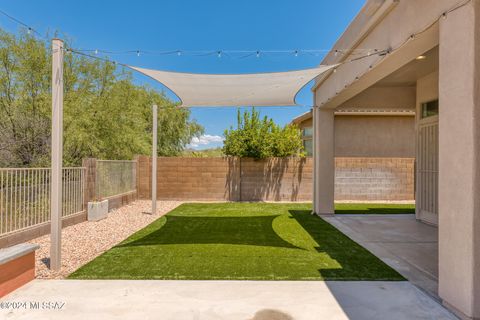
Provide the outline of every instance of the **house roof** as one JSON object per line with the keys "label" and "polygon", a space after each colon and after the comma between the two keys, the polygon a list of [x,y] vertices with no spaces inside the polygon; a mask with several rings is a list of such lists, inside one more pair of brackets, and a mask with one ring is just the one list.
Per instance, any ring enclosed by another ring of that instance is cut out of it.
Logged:
{"label": "house roof", "polygon": [[312,112],[311,110],[309,111],[304,113],[294,118],[294,119],[290,122],[294,124],[298,124],[302,122],[311,118],[312,118]]}

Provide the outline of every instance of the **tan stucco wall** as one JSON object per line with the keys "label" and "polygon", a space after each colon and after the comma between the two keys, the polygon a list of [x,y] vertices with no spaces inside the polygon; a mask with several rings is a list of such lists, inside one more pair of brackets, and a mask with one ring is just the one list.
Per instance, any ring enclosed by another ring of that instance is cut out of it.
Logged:
{"label": "tan stucco wall", "polygon": [[439,95],[438,80],[439,75],[437,71],[426,76],[422,78],[417,81],[417,96],[416,100],[417,110],[417,115],[420,115],[420,108],[422,103],[428,102],[433,100],[438,99]]}
{"label": "tan stucco wall", "polygon": [[[335,115],[335,157],[392,157],[411,158],[415,157],[415,118],[412,116],[379,116]],[[312,119],[307,119],[299,124],[300,128],[308,127],[312,127]]]}
{"label": "tan stucco wall", "polygon": [[335,156],[340,157],[415,157],[415,121],[414,117],[408,116],[335,116]]}
{"label": "tan stucco wall", "polygon": [[302,129],[306,127],[313,127],[313,120],[314,119],[310,118],[308,119],[307,119],[298,124],[300,129]]}
{"label": "tan stucco wall", "polygon": [[[383,57],[371,57],[341,66],[314,90],[315,104],[321,108],[336,108],[424,53],[440,44],[439,99],[440,104],[439,145],[439,294],[445,304],[467,317],[480,319],[480,196],[480,103],[480,0],[472,0],[465,6],[436,21],[442,14],[464,2],[457,0],[403,0],[397,2],[386,16],[375,24],[373,29],[364,30],[369,18],[365,10],[355,21],[358,29],[368,32],[360,41],[358,48],[377,49],[397,48],[414,34],[433,23],[432,28],[418,35],[405,45]],[[347,32],[338,43],[344,47],[351,47],[359,33]],[[341,57],[329,54],[322,64],[336,64]],[[427,94],[418,99],[428,100]],[[426,87],[422,94],[431,92]],[[383,3],[394,2],[387,0]]]}
{"label": "tan stucco wall", "polygon": [[399,109],[404,110],[415,110],[415,103],[416,87],[371,87],[356,96],[336,108],[336,110],[366,109],[393,110]]}
{"label": "tan stucco wall", "polygon": [[451,14],[441,21],[440,29],[439,112],[439,261],[439,295],[450,306],[475,319],[480,319],[480,142],[480,1],[477,0]]}

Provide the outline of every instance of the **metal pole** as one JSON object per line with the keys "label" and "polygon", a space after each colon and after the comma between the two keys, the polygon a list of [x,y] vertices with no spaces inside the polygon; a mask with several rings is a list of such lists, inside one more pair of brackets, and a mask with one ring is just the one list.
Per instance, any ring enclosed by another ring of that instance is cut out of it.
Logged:
{"label": "metal pole", "polygon": [[61,227],[62,205],[62,174],[63,152],[63,45],[63,41],[59,39],[52,39],[52,114],[51,147],[51,236],[50,259],[50,269],[57,271],[61,268]]}
{"label": "metal pole", "polygon": [[158,139],[157,133],[158,127],[157,129],[158,124],[157,105],[152,105],[153,121],[153,128],[152,151],[152,188],[151,186],[152,192],[152,214],[156,214],[157,196],[157,137]]}

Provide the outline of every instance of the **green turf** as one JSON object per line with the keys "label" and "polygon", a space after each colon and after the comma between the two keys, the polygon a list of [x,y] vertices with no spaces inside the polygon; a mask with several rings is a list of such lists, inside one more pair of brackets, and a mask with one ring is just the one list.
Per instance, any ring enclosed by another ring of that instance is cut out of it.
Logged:
{"label": "green turf", "polygon": [[415,214],[415,204],[375,204],[337,203],[335,206],[335,213],[338,214]]}
{"label": "green turf", "polygon": [[78,279],[207,279],[290,280],[404,280],[400,275],[362,247],[354,242],[317,216],[310,215],[310,205],[306,204],[228,203],[219,204],[184,204],[133,235],[121,243],[71,274],[69,278]]}

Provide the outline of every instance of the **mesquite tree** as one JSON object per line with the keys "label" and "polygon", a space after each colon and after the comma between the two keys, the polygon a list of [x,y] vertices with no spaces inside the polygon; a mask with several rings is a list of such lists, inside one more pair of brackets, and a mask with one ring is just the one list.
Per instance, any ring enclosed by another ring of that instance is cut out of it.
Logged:
{"label": "mesquite tree", "polygon": [[[190,118],[189,109],[180,109],[162,93],[134,83],[131,73],[109,62],[101,61],[66,52],[64,59],[64,161],[66,165],[79,165],[82,158],[89,157],[108,159],[130,159],[136,154],[149,154],[151,149],[151,105],[155,103],[159,108],[159,121],[158,154],[165,156],[172,156],[180,154],[193,137],[203,133],[203,128]],[[0,167],[26,166],[45,166],[49,164],[50,158],[51,103],[51,46],[26,33],[16,36],[0,30]]]}

